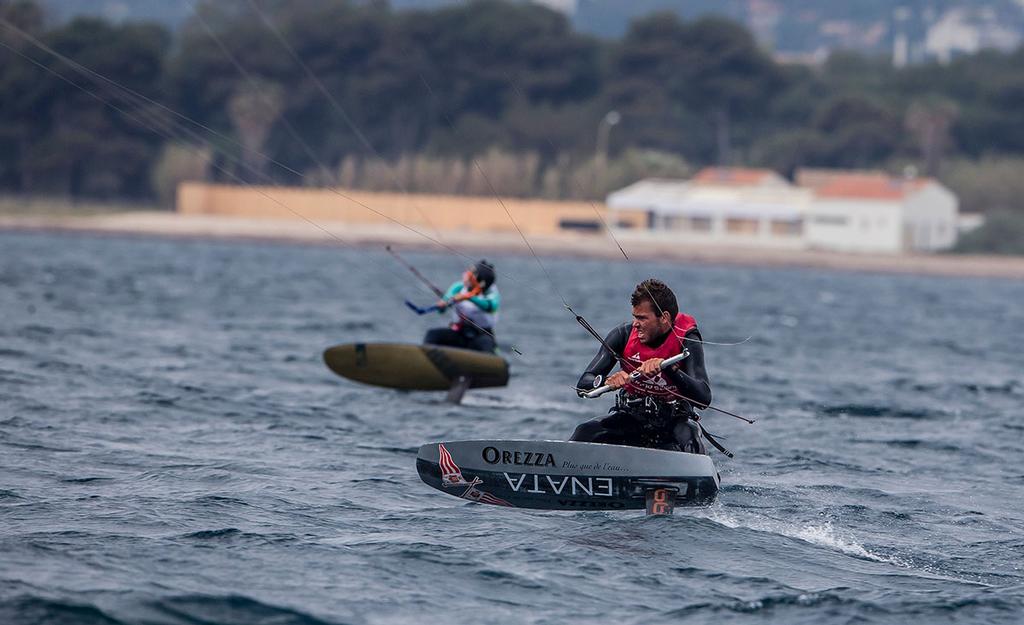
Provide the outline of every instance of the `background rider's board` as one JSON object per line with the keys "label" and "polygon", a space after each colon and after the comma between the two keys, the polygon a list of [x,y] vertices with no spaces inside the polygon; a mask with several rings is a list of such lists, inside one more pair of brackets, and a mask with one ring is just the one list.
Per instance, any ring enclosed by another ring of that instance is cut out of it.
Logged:
{"label": "background rider's board", "polygon": [[591,443],[560,441],[480,440],[431,443],[420,447],[417,459],[417,472],[426,484],[451,495],[478,502],[511,507],[558,510],[600,509],[605,510],[650,509],[650,494],[660,490],[676,489],[674,505],[707,505],[714,501],[719,488],[719,476],[709,456],[672,451]]}
{"label": "background rider's board", "polygon": [[466,388],[504,387],[508,382],[509,372],[507,361],[496,355],[472,350],[440,346],[393,343],[355,343],[331,346],[323,354],[326,365],[340,376],[366,384],[404,390],[449,390],[463,380]]}

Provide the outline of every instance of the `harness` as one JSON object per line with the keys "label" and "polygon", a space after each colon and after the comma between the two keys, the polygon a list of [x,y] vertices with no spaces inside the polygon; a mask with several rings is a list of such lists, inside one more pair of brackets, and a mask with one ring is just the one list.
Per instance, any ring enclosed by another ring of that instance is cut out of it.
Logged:
{"label": "harness", "polygon": [[617,394],[613,410],[624,412],[637,421],[640,427],[640,436],[643,446],[680,451],[688,451],[680,448],[676,430],[679,426],[692,428],[692,438],[699,446],[701,437],[730,459],[734,455],[701,425],[699,415],[695,413],[689,403],[682,400],[664,400],[644,395],[630,395],[623,389]]}
{"label": "harness", "polygon": [[623,390],[616,395],[615,409],[625,412],[638,419],[644,427],[663,427],[677,420],[690,418],[693,413],[688,403],[678,400],[666,400],[658,399],[649,395],[632,395]]}
{"label": "harness", "polygon": [[638,424],[640,443],[646,447],[682,451],[675,430],[682,424],[686,428],[690,415],[689,406],[682,402],[661,400],[647,395],[632,395],[623,390],[617,394],[613,410],[629,415]]}

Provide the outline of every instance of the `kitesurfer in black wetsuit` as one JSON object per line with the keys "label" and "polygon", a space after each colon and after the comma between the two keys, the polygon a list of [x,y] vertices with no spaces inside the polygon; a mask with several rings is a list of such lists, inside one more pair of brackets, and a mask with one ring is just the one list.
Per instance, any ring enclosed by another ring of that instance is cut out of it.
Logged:
{"label": "kitesurfer in black wetsuit", "polygon": [[[579,396],[606,383],[620,389],[615,404],[607,416],[581,423],[569,440],[666,449],[706,454],[695,410],[710,406],[712,395],[705,364],[700,333],[693,318],[679,312],[675,295],[662,281],[649,279],[638,284],[631,297],[633,320],[614,328],[606,337],[604,344],[576,385]],[[690,354],[680,362],[662,371],[660,367],[662,360],[680,353],[685,348]],[[640,379],[631,380],[628,373],[640,370]],[[624,368],[608,377],[617,362]]]}
{"label": "kitesurfer in black wetsuit", "polygon": [[449,327],[429,329],[422,341],[426,344],[431,344],[465,348],[487,352],[494,352],[496,348],[494,332],[500,301],[500,294],[495,284],[496,274],[494,266],[486,260],[481,260],[465,272],[461,281],[454,282],[436,306],[439,312],[449,311],[451,318]]}

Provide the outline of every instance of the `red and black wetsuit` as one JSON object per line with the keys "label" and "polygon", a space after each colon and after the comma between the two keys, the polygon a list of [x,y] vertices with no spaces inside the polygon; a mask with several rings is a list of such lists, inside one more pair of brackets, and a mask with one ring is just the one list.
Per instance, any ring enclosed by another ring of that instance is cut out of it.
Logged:
{"label": "red and black wetsuit", "polygon": [[[705,365],[700,333],[692,319],[685,315],[678,315],[673,330],[641,349],[631,322],[615,327],[604,340],[614,353],[602,346],[576,385],[581,394],[601,384],[621,358],[625,360],[625,370],[631,370],[650,357],[667,357],[685,347],[690,353],[683,361],[652,378],[653,383],[630,384],[620,392],[615,405],[607,416],[587,421],[576,428],[570,440],[673,449],[698,453],[706,453],[696,427],[689,423],[689,417],[694,414],[694,408],[703,409],[712,402],[711,390]],[[627,346],[631,346],[638,353],[628,353]]]}

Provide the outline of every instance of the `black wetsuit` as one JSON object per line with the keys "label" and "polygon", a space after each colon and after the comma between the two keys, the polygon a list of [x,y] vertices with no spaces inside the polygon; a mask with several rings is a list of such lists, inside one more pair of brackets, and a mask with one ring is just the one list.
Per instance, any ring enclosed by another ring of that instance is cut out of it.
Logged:
{"label": "black wetsuit", "polygon": [[464,322],[458,331],[449,327],[441,328],[434,328],[427,331],[422,343],[463,348],[486,352],[493,352],[497,349],[493,329],[487,328],[478,328]]}
{"label": "black wetsuit", "polygon": [[[707,453],[701,438],[699,428],[690,418],[695,415],[694,408],[706,408],[712,401],[710,385],[705,367],[700,332],[695,328],[686,333],[684,344],[691,354],[681,362],[663,372],[676,387],[682,397],[672,401],[629,395],[624,391],[620,391],[615,404],[607,416],[587,421],[576,428],[570,440],[668,449],[696,453]],[[622,356],[632,329],[632,324],[628,322],[615,328],[607,335],[605,342],[615,353],[610,353],[603,345],[576,385],[581,394],[601,385]],[[677,340],[671,330],[653,345],[658,346],[665,340]]]}

